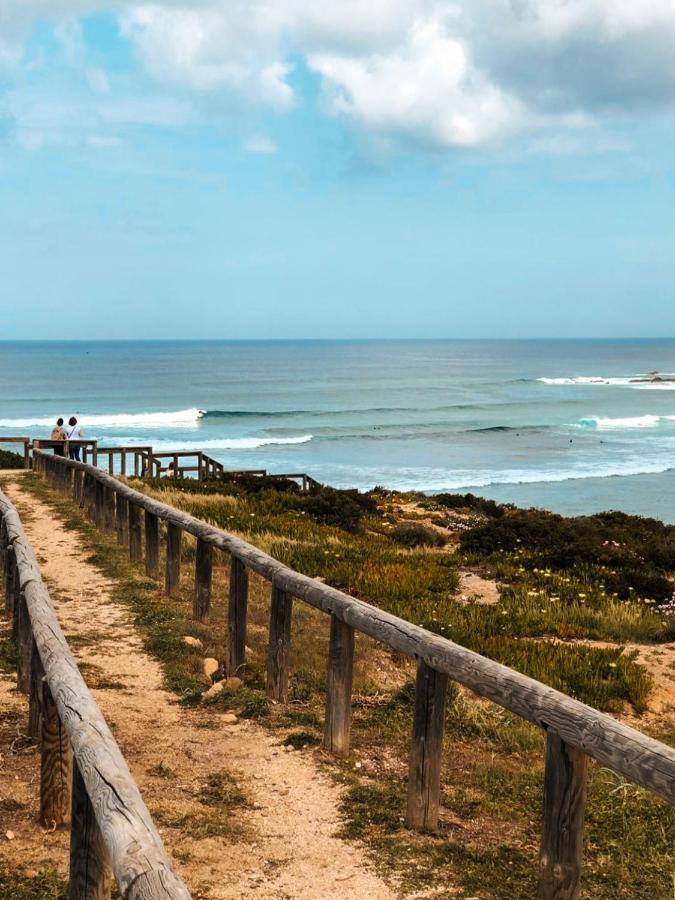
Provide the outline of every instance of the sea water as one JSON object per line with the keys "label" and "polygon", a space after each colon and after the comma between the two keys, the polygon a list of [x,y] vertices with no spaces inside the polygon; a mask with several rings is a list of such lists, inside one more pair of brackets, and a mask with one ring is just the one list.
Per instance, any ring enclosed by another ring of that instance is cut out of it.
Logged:
{"label": "sea water", "polygon": [[368,488],[379,485],[406,490],[472,492],[521,505],[536,505],[571,514],[614,508],[675,522],[675,340],[627,341],[409,341],[261,342],[0,342],[0,435],[47,437],[57,416],[77,416],[87,436],[103,445],[152,445],[155,450],[204,450],[229,468],[263,468],[273,471],[304,471],[329,485]]}

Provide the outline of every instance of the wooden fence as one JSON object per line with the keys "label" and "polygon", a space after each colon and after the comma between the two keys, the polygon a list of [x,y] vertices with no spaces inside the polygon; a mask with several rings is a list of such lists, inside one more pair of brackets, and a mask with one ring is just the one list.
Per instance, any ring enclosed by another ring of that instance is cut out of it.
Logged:
{"label": "wooden fence", "polygon": [[17,647],[17,690],[29,695],[28,734],[39,742],[41,758],[40,775],[40,820],[45,827],[52,828],[71,824],[69,896],[72,900],[107,900],[111,895],[111,870],[124,900],[189,900],[189,893],[172,868],[159,835],[118,746],[79,671],[62,632],[31,546],[23,531],[19,516],[8,498],[0,490],[0,550],[5,596],[5,613],[11,620]]}
{"label": "wooden fence", "polygon": [[24,468],[30,468],[30,456],[31,440],[29,437],[17,436],[11,436],[7,437],[3,436],[0,439],[0,446],[3,444],[21,444],[23,447],[23,452]]}
{"label": "wooden fence", "polygon": [[267,691],[270,697],[283,703],[287,698],[293,601],[295,597],[330,616],[324,749],[334,754],[347,755],[350,747],[351,697],[355,630],[417,660],[416,688],[411,741],[406,822],[411,829],[434,830],[438,825],[445,703],[448,677],[546,731],[546,748],[538,898],[545,900],[579,897],[588,760],[589,756],[674,805],[675,801],[675,750],[558,691],[413,624],[290,569],[246,541],[136,491],[96,468],[38,452],[33,465],[53,486],[81,503],[101,530],[117,533],[119,543],[128,543],[131,560],[143,559],[141,511],[145,521],[145,562],[147,574],[159,577],[159,520],[167,524],[165,591],[170,597],[178,593],[181,562],[181,538],[184,531],[197,539],[193,608],[194,619],[204,621],[210,610],[214,548],[230,555],[227,674],[236,674],[244,669],[249,570],[271,582],[271,606],[267,667]]}
{"label": "wooden fence", "polygon": [[[83,462],[103,467],[103,460],[109,474],[156,477],[168,475],[179,478],[195,476],[198,481],[216,480],[245,475],[266,476],[270,474],[264,469],[226,470],[223,464],[202,451],[186,451],[154,452],[152,446],[139,445],[123,446],[99,446],[97,440],[66,440],[36,439],[20,436],[0,436],[0,444],[23,444],[24,468],[31,468],[31,451],[36,450],[50,450],[56,455],[69,457],[71,449],[79,449]],[[293,473],[272,474],[270,477],[290,479],[297,482],[303,493],[320,486],[319,482],[306,473]]]}

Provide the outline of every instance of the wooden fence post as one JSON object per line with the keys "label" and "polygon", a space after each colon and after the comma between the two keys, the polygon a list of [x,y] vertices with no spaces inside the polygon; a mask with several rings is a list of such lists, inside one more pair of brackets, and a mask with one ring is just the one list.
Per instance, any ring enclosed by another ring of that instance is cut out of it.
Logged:
{"label": "wooden fence post", "polygon": [[327,672],[327,701],[324,732],[324,750],[340,756],[348,756],[350,743],[352,682],[354,650],[354,629],[339,619],[335,614],[331,612],[330,627],[330,639]]}
{"label": "wooden fence post", "polygon": [[30,619],[25,595],[22,590],[19,595],[15,613],[17,624],[16,634],[17,638],[17,690],[24,694],[29,694],[30,684],[31,648],[32,636]]}
{"label": "wooden fence post", "polygon": [[20,576],[16,554],[14,551],[10,557],[12,566],[10,574],[9,589],[9,611],[11,618],[13,640],[18,641],[18,612],[19,600],[21,592],[20,583]]}
{"label": "wooden fence post", "polygon": [[6,557],[8,545],[8,536],[4,518],[0,512],[0,571],[3,577],[3,585],[4,583],[4,577],[6,562]]}
{"label": "wooden fence post", "polygon": [[412,737],[409,762],[409,777],[406,824],[408,828],[419,830],[435,830],[438,825],[444,722],[448,676],[434,670],[422,660],[418,660]]}
{"label": "wooden fence post", "polygon": [[193,618],[198,621],[203,621],[207,619],[210,611],[212,587],[213,557],[213,545],[198,538],[196,551],[195,574],[195,585],[193,605]]}
{"label": "wooden fence post", "polygon": [[31,637],[30,693],[29,692],[29,699],[28,736],[37,742],[41,740],[41,687],[45,674],[35,639]]}
{"label": "wooden fence post", "polygon": [[159,521],[157,516],[145,510],[144,512],[145,532],[145,570],[147,575],[155,579],[159,577],[160,559],[159,534]]}
{"label": "wooden fence post", "polygon": [[69,900],[110,900],[112,880],[108,855],[83,778],[76,760],[73,760],[73,771],[71,831],[70,854],[69,890]]}
{"label": "wooden fence post", "polygon": [[287,702],[288,693],[289,655],[293,597],[273,584],[272,588],[267,671],[267,693],[269,697],[280,702]]}
{"label": "wooden fence post", "polygon": [[232,555],[230,569],[228,617],[228,633],[229,639],[227,672],[229,676],[240,675],[245,667],[245,655],[248,593],[248,573],[243,563],[236,557]]}
{"label": "wooden fence post", "polygon": [[46,678],[41,681],[41,771],[40,794],[40,820],[45,827],[59,826],[69,822],[70,815],[72,753],[68,738],[62,724]]}
{"label": "wooden fence post", "polygon": [[73,474],[72,497],[74,502],[81,506],[82,501],[83,485],[83,472],[77,468]]}
{"label": "wooden fence post", "polygon": [[104,511],[105,499],[105,489],[103,484],[96,479],[94,483],[94,523],[98,529],[103,530],[105,526],[105,515]]}
{"label": "wooden fence post", "polygon": [[588,756],[582,752],[566,744],[558,734],[549,729],[547,733],[542,828],[540,854],[538,900],[575,900],[579,898],[583,848],[583,825],[587,786]]}
{"label": "wooden fence post", "polygon": [[179,595],[180,589],[181,544],[182,538],[182,529],[178,526],[168,522],[167,530],[166,565],[165,592],[168,597],[175,597]]}
{"label": "wooden fence post", "polygon": [[112,533],[115,529],[115,506],[116,492],[111,488],[106,486],[104,489],[104,520],[103,525],[106,533]]}
{"label": "wooden fence post", "polygon": [[82,493],[80,504],[81,507],[84,511],[85,515],[91,518],[91,510],[92,488],[93,481],[91,475],[87,472],[83,472]]}
{"label": "wooden fence post", "polygon": [[118,544],[123,545],[127,544],[128,540],[128,500],[118,493],[116,500],[116,535]]}
{"label": "wooden fence post", "polygon": [[5,602],[4,607],[5,611],[5,615],[8,619],[12,619],[14,614],[14,590],[15,568],[15,552],[12,545],[8,544],[5,550],[4,577],[4,584]]}
{"label": "wooden fence post", "polygon": [[128,501],[128,529],[130,561],[140,561],[142,557],[141,530],[141,522],[140,507],[135,503]]}

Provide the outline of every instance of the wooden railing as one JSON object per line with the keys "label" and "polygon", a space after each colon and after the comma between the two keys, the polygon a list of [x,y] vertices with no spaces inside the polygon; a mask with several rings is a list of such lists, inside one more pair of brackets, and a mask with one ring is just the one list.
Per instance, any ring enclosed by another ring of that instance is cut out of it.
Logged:
{"label": "wooden railing", "polygon": [[19,436],[18,437],[12,436],[0,436],[0,446],[3,444],[23,444],[23,452],[24,468],[30,468],[30,456],[31,440],[29,437]]}
{"label": "wooden railing", "polygon": [[235,674],[244,670],[249,570],[271,582],[271,606],[267,669],[267,692],[275,701],[287,701],[293,599],[298,598],[331,617],[324,744],[326,751],[342,756],[349,753],[355,630],[417,660],[416,689],[410,755],[406,822],[411,829],[433,830],[438,826],[445,704],[448,677],[543,729],[547,733],[538,897],[542,900],[578,897],[580,885],[588,760],[589,756],[674,805],[675,801],[675,750],[558,691],[424,629],[293,570],[239,538],[139,492],[95,468],[38,452],[33,466],[55,487],[79,502],[103,531],[117,531],[118,542],[128,543],[131,560],[143,559],[141,510],[145,521],[145,562],[147,574],[159,578],[159,520],[167,524],[165,591],[171,597],[178,593],[181,564],[181,539],[184,532],[197,538],[193,608],[193,617],[201,622],[208,616],[211,602],[214,547],[230,555],[227,674]]}
{"label": "wooden railing", "polygon": [[[153,452],[151,446],[117,446],[109,447],[97,447],[97,460],[92,464],[101,466],[102,460],[106,460],[107,470],[111,475],[116,473],[123,476],[132,475],[139,477],[145,474],[156,474],[152,461]],[[88,462],[86,453],[82,462]]]}
{"label": "wooden railing", "polygon": [[[31,450],[50,450],[56,455],[69,457],[71,449],[79,448],[83,462],[102,467],[103,459],[109,474],[156,477],[169,476],[180,478],[195,475],[198,481],[216,480],[243,475],[264,476],[271,475],[264,469],[226,470],[224,465],[202,451],[154,452],[152,446],[141,445],[100,447],[96,440],[54,441],[50,439],[32,439],[28,437],[0,436],[0,443],[12,444],[21,443],[23,447],[24,467],[31,468]],[[321,483],[306,473],[274,473],[269,477],[282,478],[296,481],[304,493]],[[163,461],[168,461],[168,465],[163,465]]]}
{"label": "wooden railing", "polygon": [[70,824],[71,837],[70,850],[69,893],[70,900],[105,900],[111,896],[111,869],[124,900],[189,900],[189,892],[172,868],[159,835],[118,746],[79,671],[62,632],[30,544],[24,534],[18,513],[6,496],[0,490],[0,560],[4,577],[5,613],[11,620],[17,647],[17,690],[29,695],[28,735],[39,742],[41,755],[40,778],[40,820],[45,827],[52,828]]}

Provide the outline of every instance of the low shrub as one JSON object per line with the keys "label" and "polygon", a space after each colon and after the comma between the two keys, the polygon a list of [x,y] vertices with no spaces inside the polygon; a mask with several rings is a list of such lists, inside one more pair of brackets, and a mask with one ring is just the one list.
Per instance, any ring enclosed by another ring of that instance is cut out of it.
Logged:
{"label": "low shrub", "polygon": [[491,518],[501,518],[510,507],[507,505],[500,505],[493,500],[477,496],[471,493],[463,494],[440,493],[434,495],[430,498],[433,502],[449,509],[467,509]]}
{"label": "low shrub", "polygon": [[388,533],[391,538],[396,542],[404,546],[412,548],[417,547],[442,547],[448,542],[443,534],[436,530],[420,524],[412,523],[403,523],[391,529]]}
{"label": "low shrub", "polygon": [[[271,490],[283,493],[300,493],[300,486],[294,480],[275,476],[257,476],[252,474],[226,475],[223,482],[239,486],[244,489],[246,493],[253,494]],[[215,484],[222,486],[222,482],[218,480]]]}
{"label": "low shrub", "polygon": [[568,518],[540,510],[511,510],[501,518],[484,523],[462,534],[460,545],[462,551],[489,558],[505,553],[523,552],[523,564],[531,568],[535,566],[561,570],[590,565],[603,568],[603,584],[608,593],[616,593],[622,600],[637,595],[663,602],[673,594],[673,584],[668,575],[675,569],[675,526],[668,526],[657,520],[628,515],[620,512],[609,512],[592,516]]}
{"label": "low shrub", "polygon": [[376,501],[369,495],[361,493],[357,490],[341,490],[323,486],[312,490],[310,494],[303,498],[302,507],[313,520],[321,524],[337,526],[349,532],[357,533],[363,530],[362,519],[364,515],[376,515],[378,510]]}
{"label": "low shrub", "polygon": [[24,460],[23,456],[13,452],[0,449],[0,469],[24,469]]}

